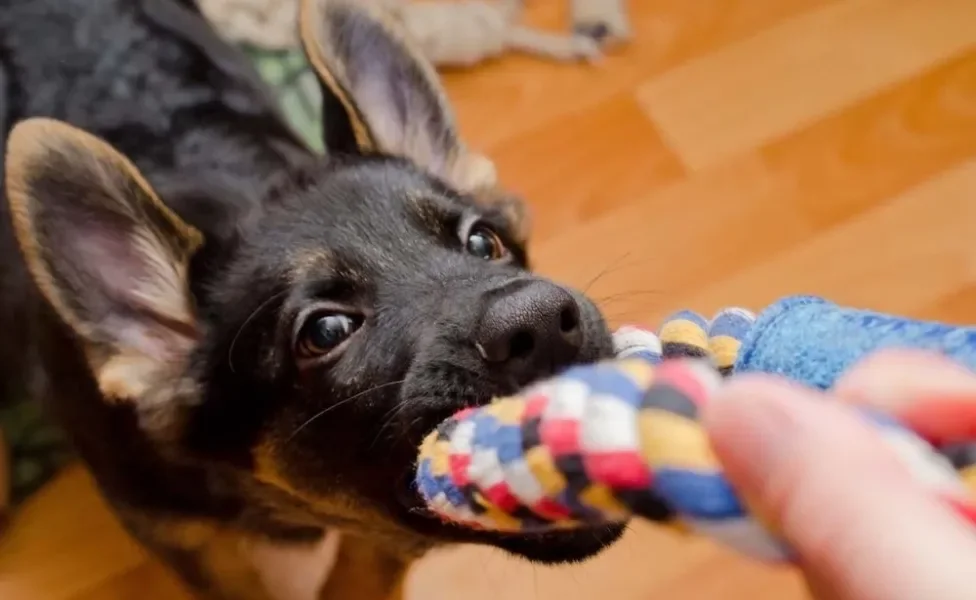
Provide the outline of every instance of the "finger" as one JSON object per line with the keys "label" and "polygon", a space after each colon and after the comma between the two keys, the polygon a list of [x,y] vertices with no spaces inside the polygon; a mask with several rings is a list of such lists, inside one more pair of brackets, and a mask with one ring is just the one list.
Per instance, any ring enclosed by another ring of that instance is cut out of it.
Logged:
{"label": "finger", "polygon": [[976,403],[976,374],[962,364],[936,353],[910,349],[891,349],[877,352],[858,362],[839,378],[832,389],[833,393],[846,400],[870,405],[887,411],[901,409],[904,405],[913,403],[921,397],[957,397],[971,399]]}
{"label": "finger", "polygon": [[838,593],[838,597],[860,600],[916,600],[920,598],[960,599],[971,596],[971,570],[976,561],[976,536],[964,521],[908,476],[908,472],[873,429],[843,405],[827,402],[824,395],[762,376],[740,377],[721,390],[705,411],[705,424],[731,481],[756,508],[766,522],[773,523],[794,548],[813,577]]}
{"label": "finger", "polygon": [[866,358],[839,379],[832,392],[845,402],[871,406],[893,414],[926,439],[938,445],[963,441],[976,440],[976,375],[967,367],[938,354],[914,350],[886,350]]}

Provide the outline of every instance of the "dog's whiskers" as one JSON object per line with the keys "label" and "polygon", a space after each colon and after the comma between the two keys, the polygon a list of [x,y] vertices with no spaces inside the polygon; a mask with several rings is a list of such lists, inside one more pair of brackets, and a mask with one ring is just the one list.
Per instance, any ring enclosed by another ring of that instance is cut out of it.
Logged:
{"label": "dog's whiskers", "polygon": [[624,253],[602,270],[585,285],[582,291],[585,295],[589,290],[589,289],[603,277],[609,273],[614,269],[620,266],[620,263],[632,253],[628,251]]}
{"label": "dog's whiskers", "polygon": [[231,372],[236,373],[233,361],[233,355],[235,347],[241,335],[245,329],[257,315],[271,304],[275,300],[288,293],[289,289],[285,289],[274,294],[265,300],[256,308],[250,314],[240,326],[234,336],[228,349],[228,365]]}
{"label": "dog's whiskers", "polygon": [[405,379],[401,379],[395,381],[387,382],[367,389],[352,395],[323,409],[305,421],[290,434],[285,443],[290,441],[307,426],[319,418],[331,411],[367,394],[389,387],[404,383]]}
{"label": "dog's whiskers", "polygon": [[401,399],[389,410],[383,415],[382,420],[383,421],[376,435],[368,448],[372,449],[378,441],[388,426],[393,423],[396,418],[410,405],[410,403]]}
{"label": "dog's whiskers", "polygon": [[599,297],[595,297],[593,300],[598,303],[623,299],[627,299],[632,297],[655,296],[661,295],[664,293],[659,290],[625,290],[617,293]]}

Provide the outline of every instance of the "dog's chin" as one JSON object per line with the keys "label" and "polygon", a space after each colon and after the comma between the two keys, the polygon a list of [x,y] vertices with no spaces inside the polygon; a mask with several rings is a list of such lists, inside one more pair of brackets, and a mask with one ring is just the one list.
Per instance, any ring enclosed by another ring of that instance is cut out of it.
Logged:
{"label": "dog's chin", "polygon": [[618,540],[623,534],[626,528],[625,523],[592,527],[588,527],[577,530],[532,534],[497,535],[482,542],[499,548],[509,553],[539,564],[554,565],[581,562],[594,557]]}

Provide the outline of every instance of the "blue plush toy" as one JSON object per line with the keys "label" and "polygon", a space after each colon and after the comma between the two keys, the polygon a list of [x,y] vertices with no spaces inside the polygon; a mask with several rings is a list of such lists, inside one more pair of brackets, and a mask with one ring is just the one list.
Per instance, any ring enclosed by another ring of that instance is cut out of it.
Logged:
{"label": "blue plush toy", "polygon": [[942,353],[976,371],[976,328],[956,326],[892,316],[870,311],[844,308],[816,297],[790,297],[775,303],[761,313],[745,338],[734,368],[735,372],[759,372],[779,374],[810,386],[827,389],[852,365],[872,352],[886,348],[910,348],[931,350]]}

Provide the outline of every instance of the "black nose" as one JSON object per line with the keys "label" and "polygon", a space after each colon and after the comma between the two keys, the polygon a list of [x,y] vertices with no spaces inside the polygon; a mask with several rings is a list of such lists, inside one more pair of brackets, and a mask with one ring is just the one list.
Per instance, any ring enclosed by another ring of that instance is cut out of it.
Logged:
{"label": "black nose", "polygon": [[550,374],[578,357],[583,341],[578,303],[570,293],[557,285],[540,280],[519,282],[503,293],[498,293],[488,306],[475,335],[476,346],[487,362],[504,367],[513,375],[520,379],[537,377]]}

